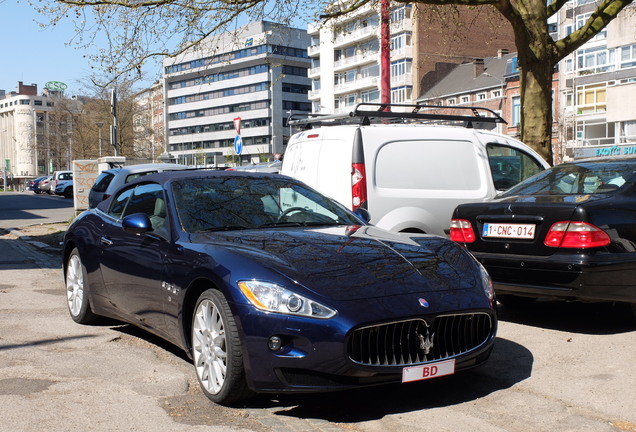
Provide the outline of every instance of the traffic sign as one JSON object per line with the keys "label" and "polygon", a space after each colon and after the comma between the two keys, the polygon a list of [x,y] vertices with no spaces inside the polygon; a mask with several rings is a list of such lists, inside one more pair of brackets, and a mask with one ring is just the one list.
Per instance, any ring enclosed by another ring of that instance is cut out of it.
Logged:
{"label": "traffic sign", "polygon": [[236,154],[239,155],[241,154],[242,150],[243,142],[242,144],[242,139],[240,135],[237,135],[234,140],[234,149]]}

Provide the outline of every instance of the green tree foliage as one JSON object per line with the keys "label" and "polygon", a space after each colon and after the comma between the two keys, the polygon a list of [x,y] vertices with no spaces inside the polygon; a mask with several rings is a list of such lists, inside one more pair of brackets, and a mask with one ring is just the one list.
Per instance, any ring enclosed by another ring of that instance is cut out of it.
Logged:
{"label": "green tree foliage", "polygon": [[[76,43],[84,46],[103,45],[91,59],[109,76],[115,77],[133,73],[141,75],[144,63],[150,59],[176,55],[189,48],[197,46],[204,38],[222,31],[227,32],[240,27],[238,19],[242,17],[254,20],[264,19],[285,24],[316,21],[318,13],[326,20],[340,17],[367,5],[379,8],[378,0],[348,0],[301,2],[294,0],[279,0],[272,2],[261,0],[58,0],[54,2],[31,2],[36,8],[50,18],[49,26],[63,19],[73,19],[78,30]],[[564,7],[568,0],[393,0],[393,3],[426,4],[453,7],[492,6],[511,23],[514,32],[520,68],[522,113],[521,120],[521,139],[530,145],[549,161],[553,159],[551,143],[552,117],[552,73],[558,62],[591,39],[612,21],[633,0],[597,0],[594,4],[596,8],[582,27],[558,40],[553,40],[548,31],[548,20]]]}

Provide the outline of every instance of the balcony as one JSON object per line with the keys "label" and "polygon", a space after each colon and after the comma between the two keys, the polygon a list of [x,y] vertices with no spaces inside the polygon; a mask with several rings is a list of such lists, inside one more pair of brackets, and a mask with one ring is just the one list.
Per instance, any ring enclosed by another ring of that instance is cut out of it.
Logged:
{"label": "balcony", "polygon": [[334,95],[342,94],[372,88],[377,88],[380,78],[379,76],[372,76],[374,77],[369,77],[358,79],[341,84],[337,84],[334,88]]}
{"label": "balcony", "polygon": [[318,44],[312,45],[308,47],[308,56],[312,57],[317,56],[320,54],[320,50],[321,46],[319,42]]}
{"label": "balcony", "polygon": [[316,67],[314,68],[310,68],[308,72],[308,77],[311,78],[315,77],[319,75],[320,75],[321,68],[320,67]]}
{"label": "balcony", "polygon": [[343,46],[350,45],[363,40],[368,39],[375,37],[378,37],[379,31],[379,26],[375,25],[366,27],[359,28],[351,32],[342,33],[336,36],[334,43],[334,48],[338,48]]}
{"label": "balcony", "polygon": [[379,60],[379,51],[374,51],[363,54],[357,55],[350,57],[343,58],[339,60],[334,63],[334,71],[337,71],[354,67],[369,63],[377,63]]}

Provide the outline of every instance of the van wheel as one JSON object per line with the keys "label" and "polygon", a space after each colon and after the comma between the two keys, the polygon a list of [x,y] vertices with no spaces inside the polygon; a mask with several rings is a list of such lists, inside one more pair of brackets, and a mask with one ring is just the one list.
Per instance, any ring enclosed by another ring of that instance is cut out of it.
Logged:
{"label": "van wheel", "polygon": [[424,234],[426,234],[426,232],[420,229],[416,228],[407,228],[402,230],[401,230],[398,232],[405,233]]}

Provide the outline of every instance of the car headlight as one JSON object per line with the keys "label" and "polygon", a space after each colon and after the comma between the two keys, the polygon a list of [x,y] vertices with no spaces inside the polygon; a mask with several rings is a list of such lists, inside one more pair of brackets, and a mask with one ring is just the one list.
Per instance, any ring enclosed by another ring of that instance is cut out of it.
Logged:
{"label": "car headlight", "polygon": [[480,269],[482,285],[486,295],[492,304],[494,297],[494,290],[492,280],[485,268],[478,262],[479,269]]}
{"label": "car headlight", "polygon": [[239,288],[252,305],[261,310],[278,313],[316,318],[325,319],[331,318],[336,315],[336,311],[273,283],[252,280],[250,281],[242,281],[238,283]]}

